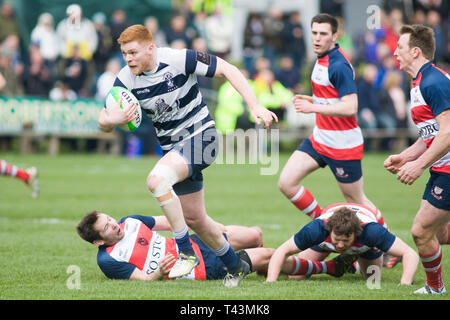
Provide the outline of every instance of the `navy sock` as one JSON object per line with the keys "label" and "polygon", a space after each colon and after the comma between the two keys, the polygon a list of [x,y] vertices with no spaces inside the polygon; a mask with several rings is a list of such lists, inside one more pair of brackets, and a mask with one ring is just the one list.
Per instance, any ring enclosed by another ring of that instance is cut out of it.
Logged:
{"label": "navy sock", "polygon": [[175,240],[177,244],[179,252],[192,253],[189,251],[193,251],[191,241],[190,243],[190,238],[187,226],[185,226],[182,230],[174,232]]}
{"label": "navy sock", "polygon": [[227,268],[228,270],[232,270],[238,263],[239,262],[239,258],[235,252],[231,247],[227,241],[225,241],[224,245],[220,248],[216,250],[215,251],[216,255],[220,258]]}

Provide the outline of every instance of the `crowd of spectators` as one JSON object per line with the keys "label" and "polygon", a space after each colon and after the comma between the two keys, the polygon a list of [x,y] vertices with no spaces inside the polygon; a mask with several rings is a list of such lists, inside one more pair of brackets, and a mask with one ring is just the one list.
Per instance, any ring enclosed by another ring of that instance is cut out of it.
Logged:
{"label": "crowd of spectators", "polygon": [[[91,17],[85,16],[81,7],[75,3],[67,7],[65,18],[57,23],[49,12],[42,13],[31,33],[31,42],[25,54],[21,54],[19,26],[11,2],[5,1],[2,5],[0,15],[0,96],[24,95],[47,98],[54,100],[74,100],[80,98],[94,98],[102,101],[112,84],[115,76],[124,64],[119,47],[116,41],[122,31],[131,24],[124,9],[116,9],[110,17],[99,11]],[[450,70],[449,11],[449,2],[441,0],[386,0],[381,12],[381,25],[373,31],[365,28],[359,33],[350,35],[345,32],[345,12],[342,0],[320,0],[320,10],[339,17],[340,24],[338,42],[354,66],[359,94],[358,120],[361,127],[368,129],[382,128],[387,129],[404,128],[408,127],[407,112],[409,81],[405,74],[399,71],[397,63],[393,56],[397,41],[399,28],[404,23],[421,23],[434,28],[437,44],[435,62],[446,71]],[[310,41],[305,32],[301,11],[283,12],[273,6],[265,12],[250,12],[244,29],[243,54],[240,66],[247,75],[262,104],[276,112],[283,119],[292,96],[297,93],[308,93],[309,77],[313,61],[308,61],[306,41]],[[182,10],[172,16],[167,24],[162,25],[156,17],[150,16],[141,22],[152,32],[157,46],[170,46],[176,48],[191,48],[201,51],[206,51],[226,59],[230,55],[233,24],[229,9],[217,4],[210,12]],[[208,100],[211,92],[216,92],[217,122],[223,114],[230,125],[223,125],[224,130],[238,128],[244,116],[246,127],[250,124],[242,100],[237,107],[220,100],[230,98],[230,94],[220,94],[220,90],[227,91],[231,88],[223,88],[207,79],[200,79],[200,84]]]}

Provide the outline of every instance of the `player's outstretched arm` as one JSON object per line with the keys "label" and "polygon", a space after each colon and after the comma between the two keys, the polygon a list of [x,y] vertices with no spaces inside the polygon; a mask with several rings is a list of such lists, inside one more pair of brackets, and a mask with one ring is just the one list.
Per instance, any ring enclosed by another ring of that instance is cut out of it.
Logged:
{"label": "player's outstretched arm", "polygon": [[419,257],[417,253],[410,247],[399,238],[397,236],[394,242],[391,247],[386,253],[395,256],[402,257],[402,262],[403,270],[400,282],[400,284],[404,284],[409,285],[413,283],[414,277],[416,273],[419,261]]}
{"label": "player's outstretched arm", "polygon": [[218,57],[217,58],[217,64],[216,71],[215,75],[223,75],[241,95],[246,103],[249,109],[251,115],[256,124],[260,125],[262,120],[264,127],[268,128],[272,123],[274,119],[278,123],[278,117],[272,112],[260,105],[256,97],[247,80],[243,74],[233,65]]}
{"label": "player's outstretched arm", "polygon": [[170,224],[168,220],[165,216],[156,216],[152,217],[155,219],[155,224],[152,229],[154,231],[171,231],[172,229]]}
{"label": "player's outstretched arm", "polygon": [[288,257],[292,255],[300,252],[294,241],[294,237],[292,237],[284,243],[278,248],[274,252],[269,262],[268,271],[267,275],[266,282],[273,282],[277,281],[279,275],[285,262],[288,258]]}

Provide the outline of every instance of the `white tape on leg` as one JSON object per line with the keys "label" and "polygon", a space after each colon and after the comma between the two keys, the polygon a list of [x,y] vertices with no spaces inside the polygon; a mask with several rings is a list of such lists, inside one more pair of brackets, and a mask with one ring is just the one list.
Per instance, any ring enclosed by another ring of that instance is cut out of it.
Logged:
{"label": "white tape on leg", "polygon": [[155,189],[151,193],[158,201],[160,206],[163,206],[167,204],[171,203],[176,195],[172,187],[174,184],[178,182],[178,176],[176,172],[171,167],[164,165],[156,165],[149,174],[157,177],[162,178],[162,180]]}

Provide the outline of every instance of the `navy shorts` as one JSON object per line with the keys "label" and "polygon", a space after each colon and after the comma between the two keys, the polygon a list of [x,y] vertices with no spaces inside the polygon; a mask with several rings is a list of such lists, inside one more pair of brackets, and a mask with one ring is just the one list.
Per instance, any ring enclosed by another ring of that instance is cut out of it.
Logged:
{"label": "navy shorts", "polygon": [[[202,254],[204,260],[207,280],[215,280],[222,279],[227,275],[227,270],[225,265],[220,258],[216,255],[214,251],[207,246],[196,234],[190,236],[193,241],[198,245]],[[241,250],[236,253],[240,259],[242,259],[248,263],[251,271],[253,267],[250,258],[245,250]],[[223,235],[228,241],[226,234]]]}
{"label": "navy shorts", "polygon": [[175,184],[173,189],[177,195],[181,195],[193,193],[203,189],[203,178],[202,171],[213,163],[217,156],[219,149],[218,133],[215,127],[211,127],[188,139],[176,144],[173,148],[165,152],[164,154],[174,151],[179,153],[187,162],[189,170],[188,177],[184,180]]}
{"label": "navy shorts", "polygon": [[422,199],[428,201],[432,205],[437,208],[444,210],[450,210],[450,174],[438,172],[430,170],[430,177],[427,183]]}
{"label": "navy shorts", "polygon": [[352,183],[358,181],[362,177],[362,173],[361,160],[336,160],[322,155],[317,152],[313,147],[311,142],[309,138],[306,138],[300,145],[296,150],[304,152],[311,156],[318,164],[322,168],[329,166],[335,177],[339,182],[344,183]]}

